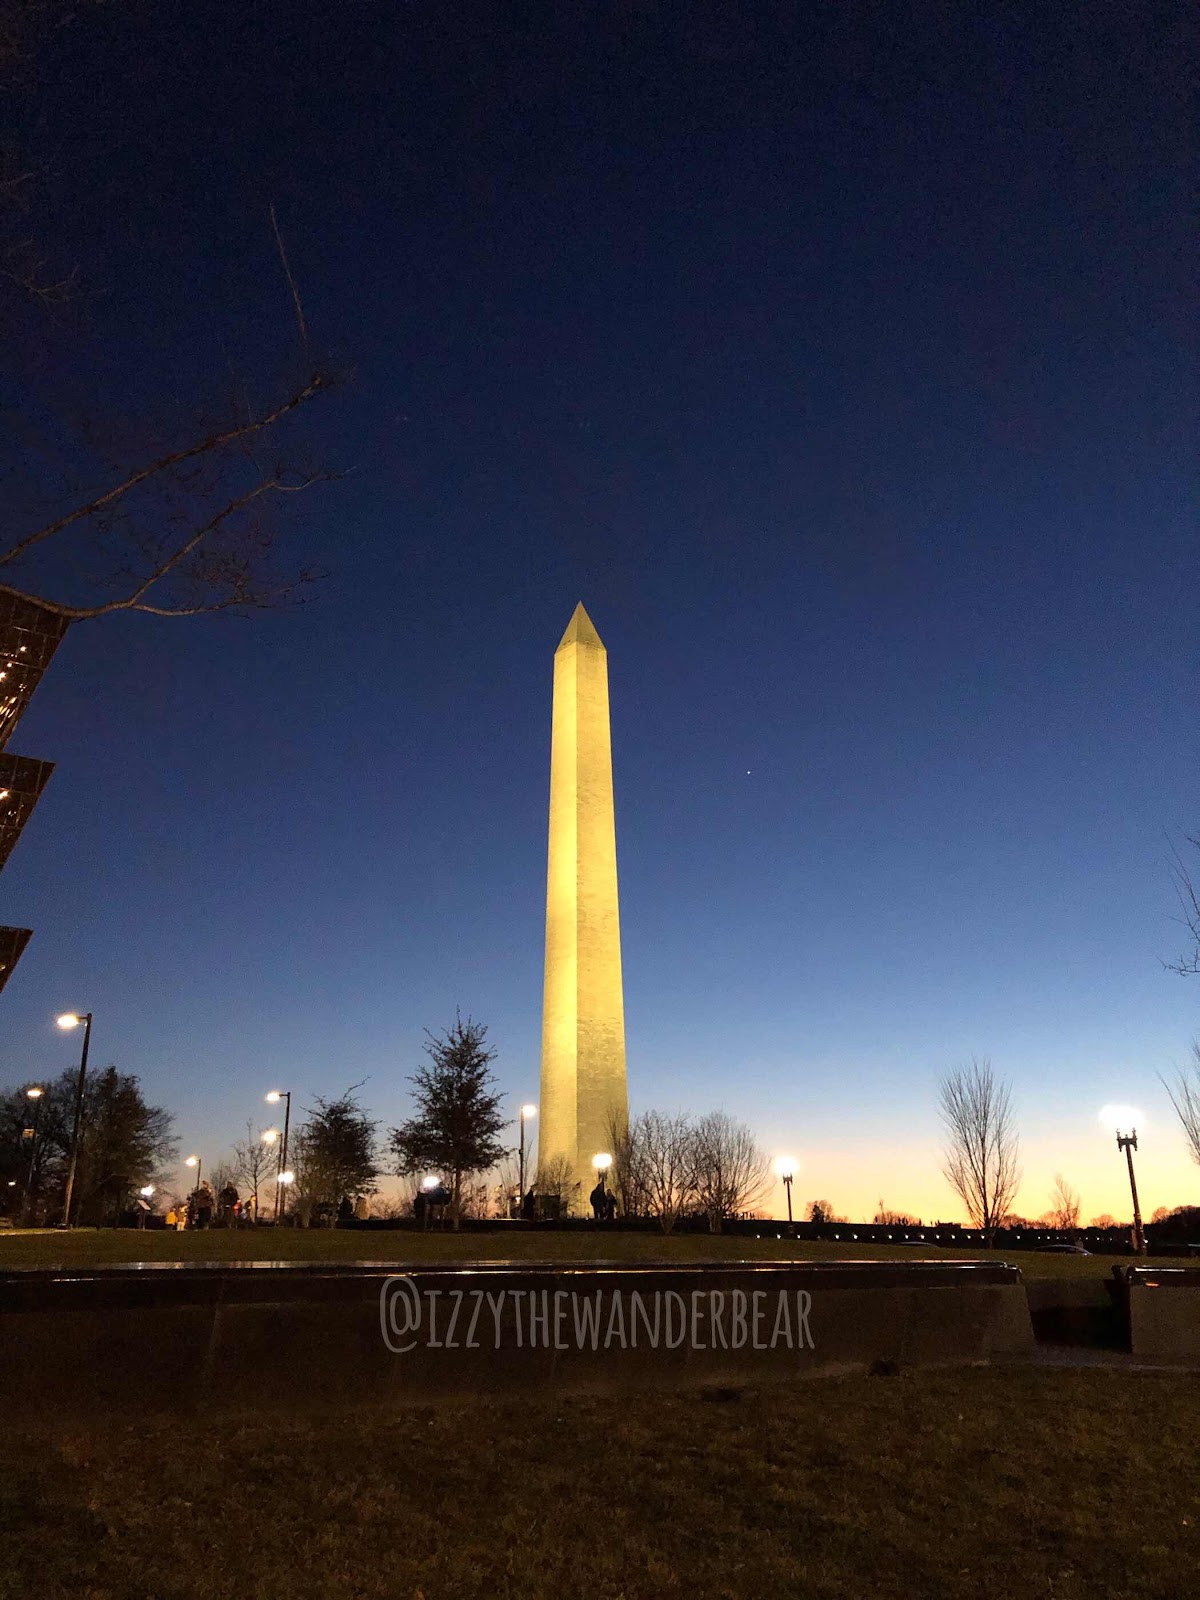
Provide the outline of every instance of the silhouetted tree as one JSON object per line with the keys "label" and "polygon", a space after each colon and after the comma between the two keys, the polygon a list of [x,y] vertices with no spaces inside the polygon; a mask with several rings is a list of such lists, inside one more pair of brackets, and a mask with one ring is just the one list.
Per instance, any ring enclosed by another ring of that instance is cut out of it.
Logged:
{"label": "silhouetted tree", "polygon": [[[1200,974],[1200,893],[1195,880],[1178,851],[1173,851],[1174,861],[1173,875],[1182,913],[1182,922],[1187,932],[1189,945],[1174,962],[1165,963],[1169,970],[1185,976]],[[1200,851],[1200,835],[1188,836],[1187,844]]]}
{"label": "silhouetted tree", "polygon": [[1189,1074],[1179,1071],[1174,1087],[1160,1077],[1169,1096],[1181,1126],[1193,1160],[1200,1165],[1200,1042],[1194,1041],[1192,1047],[1193,1060]]}
{"label": "silhouetted tree", "polygon": [[948,1137],[943,1174],[965,1205],[972,1224],[979,1229],[990,1246],[996,1226],[1011,1209],[1020,1181],[1019,1144],[1012,1117],[1009,1086],[997,1079],[987,1058],[947,1075],[940,1087],[941,1115]]}
{"label": "silhouetted tree", "polygon": [[710,1231],[719,1232],[724,1221],[749,1211],[761,1200],[770,1183],[768,1158],[757,1144],[749,1128],[723,1112],[713,1112],[701,1119],[692,1130],[692,1165],[697,1203],[708,1218]]}
{"label": "silhouetted tree", "polygon": [[463,1211],[463,1178],[490,1170],[508,1151],[498,1136],[507,1124],[490,1067],[496,1053],[486,1045],[486,1026],[459,1017],[443,1037],[429,1034],[426,1051],[430,1059],[411,1079],[417,1114],[391,1132],[390,1144],[401,1176],[421,1171],[437,1172],[450,1180],[452,1225],[458,1229]]}
{"label": "silhouetted tree", "polygon": [[832,1206],[827,1200],[817,1199],[810,1202],[808,1209],[808,1221],[815,1223],[829,1223],[835,1220]]}
{"label": "silhouetted tree", "polygon": [[306,1110],[307,1120],[294,1135],[288,1157],[295,1175],[292,1205],[307,1223],[316,1207],[336,1207],[343,1195],[351,1197],[373,1193],[379,1169],[375,1149],[378,1124],[363,1111],[355,1095],[361,1084],[352,1086],[334,1100],[316,1097],[314,1107]]}
{"label": "silhouetted tree", "polygon": [[578,1208],[580,1199],[578,1182],[570,1159],[563,1154],[539,1160],[535,1181],[535,1191],[538,1195],[556,1201],[560,1215],[568,1215]]}
{"label": "silhouetted tree", "polygon": [[1078,1192],[1073,1189],[1061,1174],[1056,1174],[1051,1197],[1051,1206],[1048,1216],[1049,1225],[1058,1230],[1070,1231],[1078,1228],[1079,1224],[1081,1204]]}
{"label": "silhouetted tree", "polygon": [[246,1189],[255,1221],[258,1216],[260,1187],[268,1182],[277,1169],[278,1155],[276,1147],[264,1144],[260,1130],[256,1130],[248,1119],[246,1126],[246,1138],[233,1146],[232,1170],[235,1182]]}
{"label": "silhouetted tree", "polygon": [[670,1233],[678,1218],[696,1204],[696,1183],[694,1125],[686,1114],[671,1115],[649,1109],[630,1122],[628,1129],[628,1148],[625,1158],[634,1192],[643,1196],[647,1211],[655,1218],[664,1233]]}
{"label": "silhouetted tree", "polygon": [[[72,1204],[73,1220],[84,1223],[116,1222],[138,1188],[158,1180],[161,1168],[176,1157],[177,1144],[171,1132],[172,1116],[164,1109],[146,1105],[136,1076],[121,1074],[111,1065],[89,1082],[85,1091],[78,1163]],[[60,1153],[65,1162],[67,1148]]]}

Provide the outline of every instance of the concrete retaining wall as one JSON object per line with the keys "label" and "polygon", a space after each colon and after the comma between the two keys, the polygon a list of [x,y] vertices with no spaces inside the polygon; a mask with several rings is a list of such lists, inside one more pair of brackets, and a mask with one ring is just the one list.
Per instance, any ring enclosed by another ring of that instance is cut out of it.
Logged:
{"label": "concrete retaining wall", "polygon": [[702,1385],[746,1385],[872,1366],[977,1362],[1031,1350],[1034,1336],[1018,1269],[993,1263],[721,1263],[660,1266],[483,1264],[438,1267],[312,1267],[275,1264],[204,1268],[149,1267],[0,1275],[0,1403],[8,1420],[34,1420],[50,1406],[55,1415],[405,1404],[453,1398]]}
{"label": "concrete retaining wall", "polygon": [[1135,1267],[1115,1270],[1127,1305],[1130,1347],[1135,1357],[1158,1362],[1200,1363],[1200,1270]]}

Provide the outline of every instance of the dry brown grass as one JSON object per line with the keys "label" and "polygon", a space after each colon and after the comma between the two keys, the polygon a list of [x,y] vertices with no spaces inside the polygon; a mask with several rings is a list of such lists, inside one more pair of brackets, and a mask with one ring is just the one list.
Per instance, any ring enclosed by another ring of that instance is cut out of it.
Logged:
{"label": "dry brown grass", "polygon": [[1193,1592],[1200,1509],[1194,1442],[1200,1434],[1200,1381],[1193,1377],[1104,1371],[973,1370],[808,1382],[716,1402],[696,1394],[421,1410],[331,1420],[159,1425],[7,1437],[0,1489],[0,1595],[56,1600],[630,1600],[758,1600],[764,1596],[851,1600],[1019,1595],[1034,1600],[1146,1599]]}

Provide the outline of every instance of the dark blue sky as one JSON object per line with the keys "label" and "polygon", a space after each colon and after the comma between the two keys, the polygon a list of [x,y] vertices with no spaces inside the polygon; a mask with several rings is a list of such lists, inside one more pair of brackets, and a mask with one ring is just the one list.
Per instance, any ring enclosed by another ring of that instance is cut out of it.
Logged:
{"label": "dark blue sky", "polygon": [[173,432],[247,375],[264,397],[297,366],[296,334],[266,210],[275,203],[314,337],[348,379],[310,418],[323,462],[348,474],[295,507],[290,548],[332,571],[302,612],[243,621],[115,619],[73,629],[14,745],[60,765],[3,878],[3,917],[37,932],[1,1003],[4,1078],[57,1070],[75,1048],[46,1025],[64,1004],[97,1011],[95,1046],[177,1111],[182,1141],[216,1157],[277,1079],[305,1098],[367,1077],[366,1101],[389,1123],[401,1117],[423,1030],[468,1010],[489,1023],[513,1103],[537,1094],[551,653],[579,598],[609,647],[631,1093],[635,1105],[727,1106],[805,1161],[799,1190],[855,1210],[877,1199],[954,1214],[934,1161],[936,1075],[976,1052],[1013,1078],[1028,1154],[1022,1210],[1040,1213],[1060,1166],[1083,1188],[1085,1213],[1119,1208],[1121,1170],[1094,1118],[1106,1099],[1149,1109],[1148,1205],[1182,1202],[1191,1179],[1154,1074],[1186,1056],[1198,995],[1159,966],[1178,948],[1166,840],[1196,826],[1196,348],[1189,304],[1188,12],[1182,7],[340,5],[132,5],[83,16],[39,57],[31,133],[54,158],[46,211],[87,286],[86,331],[49,339],[30,379],[115,426]]}

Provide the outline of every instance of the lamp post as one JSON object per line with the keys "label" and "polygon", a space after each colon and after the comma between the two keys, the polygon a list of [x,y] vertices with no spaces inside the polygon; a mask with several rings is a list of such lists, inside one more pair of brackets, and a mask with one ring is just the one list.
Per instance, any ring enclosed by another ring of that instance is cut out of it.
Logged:
{"label": "lamp post", "polygon": [[780,1156],[774,1163],[776,1173],[782,1181],[785,1187],[787,1199],[788,1219],[789,1226],[793,1224],[792,1195],[792,1183],[797,1167],[796,1159],[788,1156]]}
{"label": "lamp post", "polygon": [[272,1090],[265,1095],[266,1102],[275,1105],[282,1100],[285,1104],[285,1117],[277,1171],[277,1181],[275,1201],[275,1221],[280,1221],[282,1195],[280,1186],[283,1182],[282,1175],[287,1166],[291,1092],[287,1091]]}
{"label": "lamp post", "polygon": [[187,1157],[184,1164],[187,1168],[196,1168],[196,1181],[193,1193],[197,1192],[200,1188],[202,1175],[202,1158],[195,1155]]}
{"label": "lamp post", "polygon": [[277,1218],[280,1214],[280,1199],[282,1194],[295,1180],[295,1173],[290,1170],[283,1170],[278,1174],[277,1185]]}
{"label": "lamp post", "polygon": [[70,1012],[59,1015],[56,1020],[61,1029],[68,1031],[82,1024],[84,1029],[80,1065],[75,1097],[69,1161],[61,1226],[69,1227],[72,1198],[77,1166],[88,1055],[92,1022],[92,1013],[81,1014]]}
{"label": "lamp post", "polygon": [[1118,1150],[1122,1150],[1126,1153],[1133,1208],[1133,1225],[1135,1250],[1138,1255],[1146,1255],[1146,1244],[1140,1211],[1133,1161],[1133,1151],[1137,1149],[1137,1129],[1133,1129],[1130,1135],[1126,1136],[1117,1131],[1116,1138]]}
{"label": "lamp post", "polygon": [[[598,1182],[602,1195],[606,1195],[606,1175],[612,1164],[612,1155],[607,1152],[599,1152],[593,1155],[591,1165],[598,1174]],[[597,1213],[598,1219],[603,1220],[606,1215],[606,1205],[601,1205]]]}
{"label": "lamp post", "polygon": [[525,1180],[526,1158],[526,1122],[537,1115],[537,1107],[532,1104],[523,1104],[520,1109],[519,1182],[518,1210],[519,1214],[524,1201],[526,1187]]}
{"label": "lamp post", "polygon": [[37,1149],[37,1138],[40,1121],[40,1114],[45,1091],[42,1086],[30,1086],[25,1092],[27,1099],[35,1103],[33,1124],[27,1131],[31,1141],[30,1155],[25,1186],[24,1209],[27,1223],[32,1217],[32,1195]]}
{"label": "lamp post", "polygon": [[422,1231],[428,1231],[432,1194],[441,1187],[441,1180],[433,1175],[428,1175],[421,1180],[422,1208]]}

